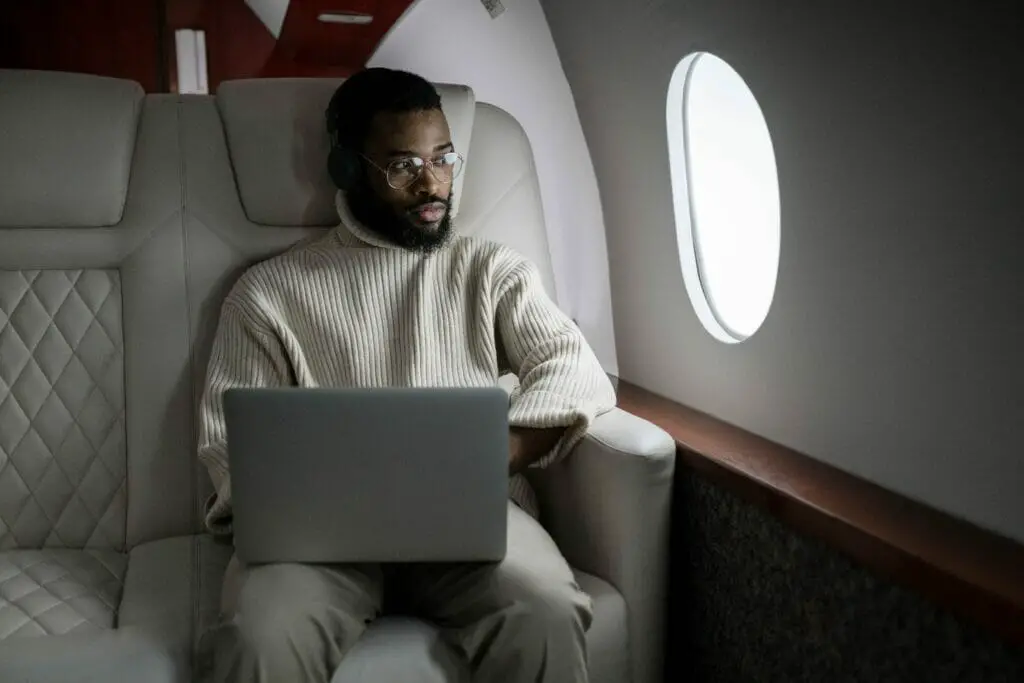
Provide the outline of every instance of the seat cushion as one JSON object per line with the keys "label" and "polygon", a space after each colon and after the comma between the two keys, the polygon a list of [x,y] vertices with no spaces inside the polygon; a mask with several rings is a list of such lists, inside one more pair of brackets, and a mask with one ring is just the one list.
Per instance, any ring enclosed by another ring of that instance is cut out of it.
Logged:
{"label": "seat cushion", "polygon": [[0,642],[0,681],[7,683],[109,683],[127,681],[134,683],[192,683],[190,671],[182,669],[180,661],[166,646],[166,641],[138,629],[117,629],[36,638],[10,638]]}
{"label": "seat cushion", "polygon": [[590,683],[626,683],[631,680],[630,669],[630,650],[625,600],[618,590],[602,579],[579,571],[574,571],[577,581],[581,588],[591,596],[594,604],[594,620],[587,634],[588,658],[590,677]]}
{"label": "seat cushion", "polygon": [[106,630],[114,626],[128,560],[125,554],[110,550],[54,549],[0,551],[0,640],[14,637],[56,635]]}
{"label": "seat cushion", "polygon": [[163,539],[142,544],[132,549],[118,617],[118,628],[138,629],[161,637],[185,654],[189,652],[197,629],[212,625],[218,610],[222,577],[232,552],[231,546],[218,541],[208,534],[198,534]]}
{"label": "seat cushion", "polygon": [[[55,550],[25,550],[0,553],[0,633],[13,636],[0,641],[0,681],[27,683],[100,683],[129,680],[139,683],[189,683],[192,679],[192,649],[196,623],[208,623],[219,602],[220,581],[232,550],[205,534],[164,539],[138,545],[127,555],[109,551]],[[43,635],[48,637],[20,638],[16,635]]]}
{"label": "seat cushion", "polygon": [[[411,618],[392,616],[376,620],[348,654],[332,679],[332,683],[368,683],[380,681],[401,681],[405,683],[468,683],[469,675],[465,665],[442,638],[438,630],[426,622]],[[626,610],[623,598],[611,585],[596,577],[577,571],[576,578],[581,587],[592,596],[594,607],[594,621],[587,635],[591,683],[623,683],[629,680]]]}

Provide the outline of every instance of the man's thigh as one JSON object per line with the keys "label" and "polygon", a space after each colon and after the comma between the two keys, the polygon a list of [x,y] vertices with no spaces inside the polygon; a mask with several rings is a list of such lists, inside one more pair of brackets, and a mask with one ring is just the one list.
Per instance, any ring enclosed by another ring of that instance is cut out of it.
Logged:
{"label": "man's thigh", "polygon": [[591,600],[578,585],[572,570],[551,537],[538,521],[510,501],[508,515],[508,536],[506,557],[499,563],[447,563],[406,565],[396,572],[397,584],[401,591],[403,604],[414,614],[430,619],[441,626],[460,627],[517,604],[544,608],[548,606],[570,608],[582,615],[584,626],[589,627],[591,616]]}
{"label": "man's thigh", "polygon": [[228,619],[239,613],[271,612],[286,605],[289,612],[308,611],[330,607],[341,609],[368,620],[379,614],[383,593],[383,582],[380,567],[375,565],[354,565],[340,566],[286,563],[246,566],[233,555],[224,574],[221,598],[221,616]]}

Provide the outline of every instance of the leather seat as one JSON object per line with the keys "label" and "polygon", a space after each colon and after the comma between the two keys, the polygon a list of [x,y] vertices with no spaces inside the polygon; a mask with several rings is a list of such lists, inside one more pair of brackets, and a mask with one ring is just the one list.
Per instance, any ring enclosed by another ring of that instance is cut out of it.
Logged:
{"label": "leather seat", "polygon": [[[135,82],[86,75],[0,70],[0,681],[191,681],[197,637],[216,615],[222,573],[232,549],[201,532],[202,509],[211,487],[195,456],[195,414],[222,296],[246,266],[334,226],[333,189],[324,167],[327,145],[322,114],[337,79],[252,80],[225,83],[215,96],[145,95]],[[597,419],[588,437],[566,461],[533,476],[545,524],[595,602],[595,620],[588,638],[594,683],[660,681],[668,517],[675,446],[669,435],[636,417],[617,409]],[[553,279],[536,173],[527,136],[507,112],[476,100],[466,87],[441,85],[456,145],[468,159],[456,189],[459,230],[508,243],[536,261],[553,292]],[[335,681],[465,681],[465,669],[429,624],[391,614],[373,625],[336,674]]]}
{"label": "leather seat", "polygon": [[192,641],[203,566],[217,563],[212,540],[197,533],[195,492],[200,472],[195,464],[192,407],[187,382],[192,360],[188,327],[176,97],[147,97],[136,83],[100,77],[39,72],[0,71],[0,681],[111,680],[110,672],[129,671],[139,681],[186,681],[190,676]]}

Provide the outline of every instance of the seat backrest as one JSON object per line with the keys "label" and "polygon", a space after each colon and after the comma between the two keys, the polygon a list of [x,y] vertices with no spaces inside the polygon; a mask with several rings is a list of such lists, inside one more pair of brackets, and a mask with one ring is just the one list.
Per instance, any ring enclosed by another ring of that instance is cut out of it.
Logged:
{"label": "seat backrest", "polygon": [[[338,224],[334,201],[335,189],[325,168],[328,150],[324,111],[331,96],[344,79],[286,78],[228,81],[220,86],[215,101],[225,139],[222,143],[212,127],[210,97],[186,98],[195,109],[198,137],[190,132],[184,138],[194,143],[185,153],[189,186],[187,212],[193,216],[209,207],[228,212],[240,231],[241,243],[261,251],[251,240],[254,234],[271,235],[275,229],[291,229],[290,238]],[[508,113],[492,105],[476,102],[472,90],[462,85],[437,84],[456,148],[466,156],[465,172],[454,183],[453,215],[459,232],[504,242],[537,262],[550,292],[554,292],[552,268],[532,151],[523,129]],[[212,179],[204,173],[224,171],[220,147],[225,145],[235,187],[234,197],[223,184],[217,186],[216,197],[203,190]]]}
{"label": "seat backrest", "polygon": [[[146,95],[131,81],[79,74],[0,70],[0,549],[50,546],[120,548],[201,530],[202,506],[210,492],[209,478],[196,457],[196,411],[205,381],[207,362],[224,295],[245,268],[337,224],[333,186],[325,170],[328,147],[323,112],[340,79],[285,79],[227,82],[215,96]],[[456,146],[467,156],[466,168],[455,187],[457,230],[510,244],[537,263],[550,293],[553,279],[532,152],[521,126],[502,109],[476,102],[468,87],[439,85]]]}
{"label": "seat backrest", "polygon": [[[339,223],[334,203],[335,189],[327,172],[328,140],[323,112],[342,79],[289,78],[230,81],[221,85],[216,96],[185,96],[182,100],[187,266],[190,314],[194,338],[194,400],[198,402],[204,385],[208,358],[224,295],[247,266],[281,252],[302,239],[316,236]],[[471,90],[461,85],[437,84],[455,145],[466,157],[465,170],[455,185],[455,219],[458,231],[506,243],[537,262],[549,292],[554,293],[554,281],[532,152],[523,130],[509,114],[491,105],[476,103]],[[203,499],[212,491],[204,480]]]}
{"label": "seat backrest", "polygon": [[186,464],[193,449],[188,394],[182,390],[189,358],[181,217],[181,189],[175,97],[145,97],[140,85],[130,81],[77,74],[1,70],[0,75],[0,548],[81,547],[123,548],[141,541],[187,531],[192,524],[191,472]]}

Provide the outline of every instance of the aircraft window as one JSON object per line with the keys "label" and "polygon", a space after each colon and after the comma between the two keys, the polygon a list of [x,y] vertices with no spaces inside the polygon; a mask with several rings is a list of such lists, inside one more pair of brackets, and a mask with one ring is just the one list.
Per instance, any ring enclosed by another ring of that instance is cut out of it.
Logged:
{"label": "aircraft window", "polygon": [[671,176],[679,253],[686,290],[702,324],[715,338],[727,343],[738,343],[750,337],[766,319],[775,292],[780,252],[780,198],[774,152],[766,121],[752,92],[738,73],[722,59],[702,51],[685,57],[677,66],[670,81],[667,104],[667,126]]}

